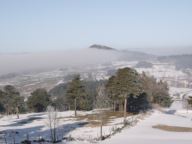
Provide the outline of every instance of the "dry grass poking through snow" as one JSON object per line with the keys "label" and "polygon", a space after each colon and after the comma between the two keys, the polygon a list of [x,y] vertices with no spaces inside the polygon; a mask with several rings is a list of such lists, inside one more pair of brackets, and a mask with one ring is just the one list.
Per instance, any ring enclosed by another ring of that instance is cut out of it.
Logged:
{"label": "dry grass poking through snow", "polygon": [[154,128],[166,131],[173,132],[192,132],[192,128],[188,127],[181,127],[175,126],[161,125],[156,125],[152,127]]}
{"label": "dry grass poking through snow", "polygon": [[[102,114],[103,125],[105,126],[107,125],[115,119],[118,118],[122,118],[123,116],[123,112],[120,111],[116,112],[111,111],[107,110],[102,110],[104,111],[99,111],[101,112],[93,114],[89,114],[81,116],[77,116],[77,120],[81,120],[79,121],[86,120],[88,122],[87,126],[90,127],[99,127],[100,125],[101,116]],[[127,112],[127,116],[129,116],[132,114],[128,113]]]}

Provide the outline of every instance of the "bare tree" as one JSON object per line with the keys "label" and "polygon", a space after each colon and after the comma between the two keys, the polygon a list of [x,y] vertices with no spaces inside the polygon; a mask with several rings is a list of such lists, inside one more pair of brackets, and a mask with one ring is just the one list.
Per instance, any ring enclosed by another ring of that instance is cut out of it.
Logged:
{"label": "bare tree", "polygon": [[58,114],[57,110],[53,107],[52,106],[48,106],[47,109],[47,114],[48,118],[47,120],[47,124],[50,130],[51,140],[53,143],[57,141],[57,132],[58,122],[59,124],[58,119]]}
{"label": "bare tree", "polygon": [[110,100],[107,94],[106,93],[106,89],[105,84],[101,81],[106,79],[102,76],[101,75],[102,79],[101,78],[100,83],[97,79],[95,75],[94,80],[99,82],[99,84],[96,90],[97,93],[96,98],[95,106],[94,107],[101,110],[99,111],[98,116],[98,117],[100,121],[100,140],[103,140],[104,136],[103,138],[103,128],[104,118],[104,114],[105,114],[102,109],[107,108],[111,107],[110,106]]}
{"label": "bare tree", "polygon": [[[104,88],[102,85],[97,88],[97,92],[96,107],[99,108],[103,108],[105,104],[105,102],[103,100],[104,94],[105,96],[104,92]],[[103,117],[102,110],[99,114],[100,124],[100,140],[104,139],[103,138],[103,133],[102,135],[103,131],[102,133],[103,129],[102,131],[103,127]]]}
{"label": "bare tree", "polygon": [[[96,108],[102,109],[104,108],[108,108],[109,106],[109,99],[106,94],[105,92],[105,88],[104,84],[100,84],[97,89],[96,105]],[[100,140],[103,140],[103,121],[104,113],[102,110],[99,112],[99,116],[98,116],[100,120]]]}
{"label": "bare tree", "polygon": [[97,94],[95,106],[97,108],[103,109],[104,108],[108,108],[110,105],[110,100],[106,94],[105,89],[105,88],[104,84],[101,84],[97,87],[96,92],[97,90]]}

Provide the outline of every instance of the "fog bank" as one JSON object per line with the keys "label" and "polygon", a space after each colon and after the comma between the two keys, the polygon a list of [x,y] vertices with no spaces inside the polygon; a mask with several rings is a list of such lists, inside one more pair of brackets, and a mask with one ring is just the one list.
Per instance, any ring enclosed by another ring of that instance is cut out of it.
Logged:
{"label": "fog bank", "polygon": [[88,65],[93,65],[103,63],[107,63],[117,59],[118,55],[117,52],[111,51],[106,51],[94,49],[84,49],[80,50],[75,50],[61,51],[47,52],[41,53],[11,54],[6,54],[0,55],[0,67],[1,67],[0,71],[0,75],[17,72],[21,72],[31,70],[43,69],[60,68],[64,68],[69,66],[76,67],[76,66],[81,67]]}

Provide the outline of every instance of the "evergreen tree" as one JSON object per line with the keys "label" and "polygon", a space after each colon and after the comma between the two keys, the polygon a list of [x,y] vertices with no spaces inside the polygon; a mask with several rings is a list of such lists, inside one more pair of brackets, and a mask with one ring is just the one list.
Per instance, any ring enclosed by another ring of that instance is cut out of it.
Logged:
{"label": "evergreen tree", "polygon": [[140,77],[136,70],[129,68],[118,69],[116,76],[114,76],[109,79],[108,88],[108,90],[110,86],[111,88],[111,96],[118,96],[118,99],[123,99],[124,101],[124,123],[126,123],[126,119],[127,105],[127,99],[131,96],[138,96],[142,91],[142,87]]}
{"label": "evergreen tree", "polygon": [[46,89],[41,88],[39,89],[38,89],[31,93],[31,95],[28,99],[27,104],[29,109],[34,112],[42,112],[46,111],[47,106],[51,104],[50,96],[47,92]]}
{"label": "evergreen tree", "polygon": [[143,72],[141,75],[141,79],[143,90],[147,95],[147,98],[150,103],[154,102],[153,101],[153,97],[155,93],[157,85],[156,79],[154,77],[150,76],[148,76]]}
{"label": "evergreen tree", "polygon": [[131,96],[128,98],[127,106],[127,110],[130,112],[137,113],[141,111],[145,111],[150,108],[150,102],[149,102],[147,97],[148,97],[146,93],[143,93],[138,96],[137,97]]}
{"label": "evergreen tree", "polygon": [[192,97],[191,95],[188,99],[188,103],[192,108]]}
{"label": "evergreen tree", "polygon": [[163,107],[170,107],[170,106],[172,103],[173,102],[169,94],[169,89],[167,83],[162,81],[158,81],[160,82],[157,82],[155,91],[153,97],[153,103],[158,104]]}
{"label": "evergreen tree", "polygon": [[5,100],[4,102],[5,98],[5,94],[4,91],[0,90],[0,113],[4,113],[6,111],[5,106]]}
{"label": "evergreen tree", "polygon": [[75,117],[77,114],[76,110],[87,110],[87,108],[89,104],[89,98],[86,92],[85,87],[80,79],[80,77],[81,76],[77,75],[73,77],[75,78],[70,82],[69,82],[66,94],[67,100],[67,101],[69,104],[71,108],[75,110]]}
{"label": "evergreen tree", "polygon": [[[74,109],[74,102],[73,100],[69,100],[70,99],[71,99],[68,94],[68,97],[66,93],[69,87],[69,83],[71,83],[71,80],[70,82],[61,84],[56,86],[52,89],[50,90],[50,94],[54,100],[54,107],[55,105],[57,109],[62,111],[64,110],[68,110],[70,107],[71,105],[71,109]],[[87,94],[88,104],[86,108],[86,110],[91,110],[96,106],[97,88],[99,85],[104,84],[105,84],[106,81],[102,80],[100,81],[81,81],[82,84],[85,88],[85,90]],[[67,100],[71,101],[72,102],[67,102],[69,101]]]}
{"label": "evergreen tree", "polygon": [[16,88],[14,86],[10,85],[6,85],[3,90],[3,92],[1,89],[0,94],[0,102],[1,108],[5,113],[5,110],[7,114],[13,114],[13,113],[17,114],[18,119],[19,118],[19,114],[20,112],[24,107],[24,98],[20,96],[20,94]]}
{"label": "evergreen tree", "polygon": [[118,92],[117,89],[116,85],[117,85],[116,77],[115,76],[111,76],[108,81],[105,87],[106,87],[106,92],[108,96],[112,102],[113,106],[113,111],[117,111],[116,110],[117,101],[119,100],[119,96],[117,92]]}
{"label": "evergreen tree", "polygon": [[169,107],[171,105],[172,101],[172,100],[169,94],[169,89],[167,83],[162,81],[157,82],[157,80],[153,77],[147,76],[144,72],[141,76],[142,82],[142,86],[144,91],[147,95],[147,98],[150,103],[160,104],[158,105],[165,107]]}

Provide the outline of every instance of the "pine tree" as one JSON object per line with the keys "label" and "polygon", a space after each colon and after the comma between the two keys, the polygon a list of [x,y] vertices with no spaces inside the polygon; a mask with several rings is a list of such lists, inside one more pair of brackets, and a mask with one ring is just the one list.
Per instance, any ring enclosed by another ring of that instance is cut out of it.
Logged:
{"label": "pine tree", "polygon": [[189,96],[188,101],[189,106],[190,105],[191,108],[192,106],[192,96]]}
{"label": "pine tree", "polygon": [[80,76],[79,75],[75,75],[73,80],[70,82],[69,82],[66,94],[67,100],[68,104],[69,102],[70,107],[74,109],[75,113],[75,116],[77,116],[77,110],[86,110],[89,104],[89,98],[86,92],[85,87],[80,79]]}
{"label": "pine tree", "polygon": [[141,76],[142,84],[143,89],[146,94],[147,94],[147,98],[150,103],[154,103],[159,105],[163,107],[169,107],[171,105],[172,101],[171,96],[170,98],[168,85],[165,81],[164,83],[161,79],[159,82],[153,77],[147,76],[144,72]]}
{"label": "pine tree", "polygon": [[153,103],[158,104],[163,107],[170,107],[170,106],[172,103],[173,102],[169,94],[169,90],[168,85],[165,81],[164,83],[161,79],[161,81],[157,82],[155,89],[155,92],[153,94]]}
{"label": "pine tree", "polygon": [[6,111],[5,106],[5,92],[1,90],[0,91],[0,112],[3,113]]}
{"label": "pine tree", "polygon": [[31,95],[28,99],[27,103],[28,107],[31,111],[38,112],[42,112],[46,111],[47,106],[51,104],[50,96],[47,92],[46,89],[41,88],[39,89],[38,89],[31,93]]}
{"label": "pine tree", "polygon": [[[124,124],[126,124],[126,120],[127,106],[127,99],[131,96],[138,96],[141,92],[142,94],[142,87],[140,77],[136,70],[129,68],[118,69],[116,76],[111,77],[111,79],[109,80],[114,79],[111,82],[113,82],[112,86],[111,90],[112,94],[118,96],[118,99],[124,99]],[[109,82],[110,84],[110,80]]]}
{"label": "pine tree", "polygon": [[14,86],[10,85],[6,85],[3,90],[3,92],[1,89],[0,94],[0,99],[1,99],[0,101],[2,109],[4,109],[8,115],[9,114],[15,113],[17,114],[17,118],[19,118],[19,114],[21,110],[22,108],[23,110],[24,104],[24,98],[20,96],[20,94],[16,88]]}
{"label": "pine tree", "polygon": [[154,99],[154,95],[156,91],[157,83],[155,78],[151,76],[148,76],[143,72],[140,77],[141,77],[141,79],[143,90],[147,95],[147,98],[150,103],[153,103]]}

